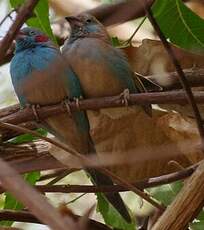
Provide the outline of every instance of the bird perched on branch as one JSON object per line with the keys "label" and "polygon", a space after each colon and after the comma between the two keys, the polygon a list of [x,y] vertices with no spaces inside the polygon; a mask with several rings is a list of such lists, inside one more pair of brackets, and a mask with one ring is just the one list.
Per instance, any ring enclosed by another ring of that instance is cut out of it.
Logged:
{"label": "bird perched on branch", "polygon": [[[23,28],[16,37],[16,47],[15,54],[11,62],[10,71],[13,84],[17,95],[22,106],[26,106],[26,104],[37,105],[52,105],[64,101],[67,106],[66,99],[79,98],[82,94],[82,92],[79,81],[72,69],[64,61],[59,49],[56,47],[48,37],[38,30],[33,28]],[[78,111],[71,114],[63,114],[49,117],[40,122],[44,126],[52,133],[66,143],[70,148],[75,150],[82,154],[88,154],[95,153],[95,148],[89,133],[89,124],[85,112]],[[130,216],[123,201],[118,193],[112,193],[104,195],[121,214],[126,220],[130,221]],[[94,169],[86,169],[95,185],[113,185],[112,180],[107,176]],[[37,117],[36,109],[34,111]]]}
{"label": "bird perched on branch", "polygon": [[[76,74],[80,81],[84,94],[86,98],[111,96],[120,94],[124,91],[126,96],[128,96],[127,92],[136,93],[144,92],[145,88],[137,76],[134,83],[133,78],[134,74],[129,65],[124,54],[122,51],[112,46],[111,41],[105,28],[96,18],[88,14],[82,14],[76,17],[72,16],[65,18],[70,23],[71,29],[71,34],[68,40],[66,41],[62,51],[67,61]],[[151,114],[151,106],[143,106],[144,110],[149,114]]]}

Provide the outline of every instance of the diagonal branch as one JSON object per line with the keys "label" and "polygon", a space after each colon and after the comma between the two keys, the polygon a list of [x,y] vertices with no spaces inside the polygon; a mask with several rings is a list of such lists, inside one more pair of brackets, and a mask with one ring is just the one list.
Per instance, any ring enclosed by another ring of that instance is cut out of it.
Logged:
{"label": "diagonal branch", "polygon": [[187,228],[189,222],[193,221],[194,217],[195,219],[195,214],[197,215],[202,209],[204,202],[204,198],[203,194],[204,188],[204,161],[201,161],[199,165],[196,170],[186,182],[174,200],[169,206],[163,214],[158,220],[153,227],[152,230],[182,230]]}
{"label": "diagonal branch", "polygon": [[0,178],[1,184],[4,188],[10,192],[20,201],[40,220],[52,228],[57,230],[76,229],[74,226],[73,220],[67,218],[66,221],[64,220],[60,214],[53,206],[48,203],[45,197],[44,197],[35,190],[22,179],[22,177],[4,161],[0,158]]}
{"label": "diagonal branch", "polygon": [[[119,1],[118,3],[112,4],[103,4],[93,9],[86,11],[88,13],[93,15],[106,26],[108,26],[116,24],[123,23],[126,21],[132,20],[136,18],[143,17],[145,14],[144,7],[143,9],[143,4],[140,3],[140,0],[130,0],[128,1]],[[153,4],[154,0],[148,0],[146,4],[147,7],[149,7]]]}
{"label": "diagonal branch", "polygon": [[201,140],[203,146],[202,146],[204,149],[204,132],[202,118],[201,116],[193,94],[191,88],[178,60],[172,48],[168,42],[167,41],[156,20],[153,15],[152,11],[151,11],[150,7],[148,7],[140,0],[141,3],[143,3],[144,8],[146,12],[147,16],[153,27],[157,33],[163,44],[171,60],[175,67],[179,77],[180,82],[182,85],[184,90],[185,90],[188,101],[191,106],[195,116],[195,118],[197,122],[197,126],[200,134]]}

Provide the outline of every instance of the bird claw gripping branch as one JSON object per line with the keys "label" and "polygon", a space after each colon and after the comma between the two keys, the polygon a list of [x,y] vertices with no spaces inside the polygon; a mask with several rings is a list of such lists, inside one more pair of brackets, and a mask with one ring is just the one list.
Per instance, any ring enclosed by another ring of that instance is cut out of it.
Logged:
{"label": "bird claw gripping branch", "polygon": [[63,108],[65,108],[69,116],[72,117],[72,114],[70,104],[70,100],[68,99],[66,99],[61,102]]}
{"label": "bird claw gripping branch", "polygon": [[124,104],[127,108],[129,104],[130,95],[130,93],[129,89],[125,89],[120,95],[121,100],[122,104]]}

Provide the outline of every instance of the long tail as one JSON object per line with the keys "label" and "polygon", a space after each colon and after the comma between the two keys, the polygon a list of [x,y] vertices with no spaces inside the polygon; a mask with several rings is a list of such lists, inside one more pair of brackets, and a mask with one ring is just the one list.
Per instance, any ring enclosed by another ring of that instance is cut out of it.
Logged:
{"label": "long tail", "polygon": [[[112,205],[121,215],[126,221],[130,223],[131,222],[131,218],[128,211],[126,206],[125,206],[124,202],[121,197],[119,193],[115,192],[113,193],[107,193],[103,195],[106,197],[106,198]],[[86,170],[90,176],[93,184],[97,185],[98,186],[109,186],[114,185],[113,181],[106,175],[94,169],[87,168]],[[91,140],[91,138],[89,138],[89,153],[96,153],[96,151],[93,143]]]}

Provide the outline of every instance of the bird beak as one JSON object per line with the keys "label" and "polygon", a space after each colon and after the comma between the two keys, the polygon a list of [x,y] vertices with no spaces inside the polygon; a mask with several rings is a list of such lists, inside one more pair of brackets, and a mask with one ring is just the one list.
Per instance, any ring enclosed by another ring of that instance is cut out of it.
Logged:
{"label": "bird beak", "polygon": [[21,31],[19,31],[15,39],[15,40],[19,39],[17,40],[24,39],[26,36],[26,34]]}
{"label": "bird beak", "polygon": [[82,24],[81,20],[77,17],[73,16],[67,16],[69,17],[65,17],[65,18],[69,23],[71,27],[74,26],[81,26]]}

